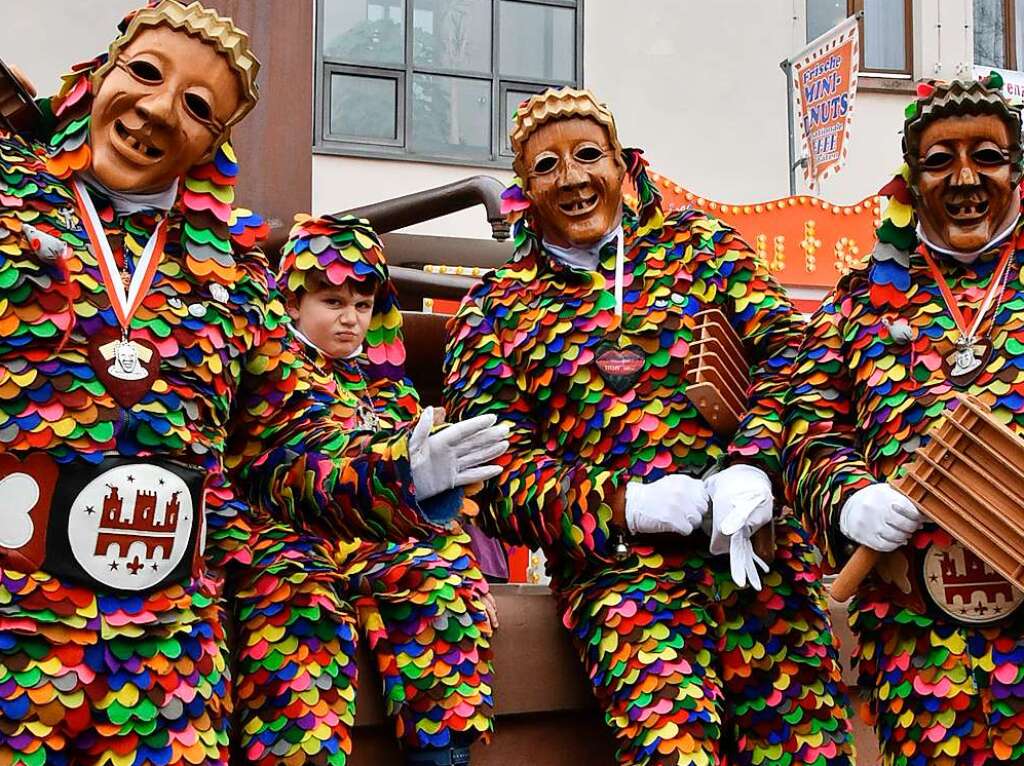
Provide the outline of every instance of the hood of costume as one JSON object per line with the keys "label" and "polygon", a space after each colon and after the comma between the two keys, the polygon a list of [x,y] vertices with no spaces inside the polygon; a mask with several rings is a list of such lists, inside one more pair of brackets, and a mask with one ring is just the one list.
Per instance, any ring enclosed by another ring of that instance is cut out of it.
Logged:
{"label": "hood of costume", "polygon": [[298,333],[304,352],[319,368],[332,370],[340,387],[346,391],[372,399],[383,427],[393,428],[410,423],[418,416],[420,408],[417,393],[404,373],[405,351],[402,335],[402,319],[395,287],[391,281],[381,242],[367,221],[351,217],[324,216],[318,218],[299,216],[284,247],[279,273],[281,289],[292,294],[323,284],[339,286],[349,281],[370,282],[376,286],[372,317],[363,343],[354,355],[344,359],[330,359]]}

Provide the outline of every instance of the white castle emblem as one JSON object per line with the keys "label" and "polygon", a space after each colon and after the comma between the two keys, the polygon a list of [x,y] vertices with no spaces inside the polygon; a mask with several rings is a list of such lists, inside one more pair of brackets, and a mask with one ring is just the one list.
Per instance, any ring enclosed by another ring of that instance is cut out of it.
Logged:
{"label": "white castle emblem", "polygon": [[88,484],[71,506],[68,532],[72,553],[85,570],[96,579],[118,589],[141,590],[155,585],[178,565],[187,549],[195,511],[187,485],[179,476],[161,467],[147,464],[122,465],[108,470]]}

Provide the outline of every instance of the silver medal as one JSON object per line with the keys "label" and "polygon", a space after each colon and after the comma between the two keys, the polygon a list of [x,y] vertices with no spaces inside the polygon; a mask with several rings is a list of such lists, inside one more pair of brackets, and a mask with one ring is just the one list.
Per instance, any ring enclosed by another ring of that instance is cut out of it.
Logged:
{"label": "silver medal", "polygon": [[111,376],[120,380],[137,380],[146,376],[146,372],[139,362],[139,355],[135,343],[126,339],[117,343],[115,348],[113,361],[108,370]]}
{"label": "silver medal", "polygon": [[956,376],[968,375],[982,365],[983,361],[980,357],[981,349],[974,338],[967,336],[962,336],[956,341],[951,375]]}

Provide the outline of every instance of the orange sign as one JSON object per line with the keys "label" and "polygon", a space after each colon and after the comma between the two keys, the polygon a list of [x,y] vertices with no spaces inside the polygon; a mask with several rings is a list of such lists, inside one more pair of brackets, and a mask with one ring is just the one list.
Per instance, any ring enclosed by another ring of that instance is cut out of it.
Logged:
{"label": "orange sign", "polygon": [[850,17],[831,31],[813,42],[800,54],[791,60],[798,119],[801,137],[808,159],[804,167],[805,178],[812,187],[819,181],[838,171],[845,164],[856,88],[859,59],[859,47],[857,18]]}
{"label": "orange sign", "polygon": [[834,286],[839,277],[865,260],[874,246],[876,229],[880,224],[882,198],[873,195],[851,205],[836,205],[813,195],[799,195],[749,203],[725,203],[700,196],[652,171],[649,176],[662,190],[665,209],[694,207],[720,218],[738,231],[781,283],[789,289],[797,305],[804,310],[813,310],[823,295]]}

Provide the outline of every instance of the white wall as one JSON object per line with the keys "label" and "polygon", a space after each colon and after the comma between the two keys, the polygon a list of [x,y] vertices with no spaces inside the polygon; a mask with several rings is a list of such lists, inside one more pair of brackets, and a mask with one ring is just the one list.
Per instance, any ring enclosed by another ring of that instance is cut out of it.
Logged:
{"label": "white wall", "polygon": [[[649,161],[662,173],[699,194],[729,202],[756,202],[788,194],[785,74],[778,64],[805,45],[804,0],[643,0],[642,10],[628,16],[629,41],[623,46],[621,3],[617,0],[589,0],[585,20],[585,84],[608,102],[617,116],[622,141],[645,147]],[[857,98],[847,165],[835,178],[826,181],[821,195],[833,202],[852,202],[876,192],[901,161],[900,140],[904,108],[914,95],[906,92],[874,93],[862,89],[873,80],[864,76]],[[969,3],[951,0],[918,0],[914,3],[915,69],[922,76],[952,77],[969,70],[971,51],[965,48],[964,11]],[[940,9],[943,16],[941,42],[937,26]]]}
{"label": "white wall", "polygon": [[[513,176],[512,172],[494,168],[479,168],[388,160],[315,155],[313,163],[313,211],[317,214],[340,211],[442,185],[476,174],[488,174],[508,184]],[[404,233],[489,239],[492,232],[481,206],[440,218],[403,230]]]}
{"label": "white wall", "polygon": [[0,26],[0,56],[6,62],[19,66],[34,83],[42,96],[56,93],[60,83],[59,79],[72,65],[92,58],[106,49],[117,34],[117,24],[129,10],[142,5],[142,0],[3,0],[3,22]]}

